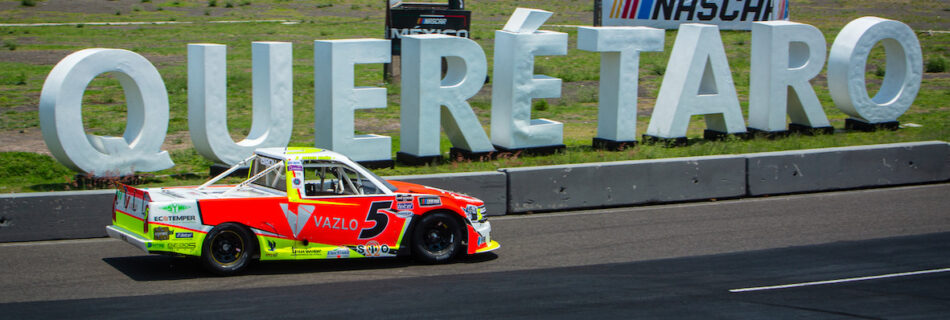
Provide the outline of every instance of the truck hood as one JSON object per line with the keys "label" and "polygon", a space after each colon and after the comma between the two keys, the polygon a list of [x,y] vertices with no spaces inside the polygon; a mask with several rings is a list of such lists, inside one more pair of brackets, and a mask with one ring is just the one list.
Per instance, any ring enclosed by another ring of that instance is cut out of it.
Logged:
{"label": "truck hood", "polygon": [[434,195],[451,198],[462,202],[480,205],[484,204],[484,202],[477,198],[462,194],[437,188],[411,183],[392,180],[386,180],[398,189],[394,192],[401,193],[410,193]]}

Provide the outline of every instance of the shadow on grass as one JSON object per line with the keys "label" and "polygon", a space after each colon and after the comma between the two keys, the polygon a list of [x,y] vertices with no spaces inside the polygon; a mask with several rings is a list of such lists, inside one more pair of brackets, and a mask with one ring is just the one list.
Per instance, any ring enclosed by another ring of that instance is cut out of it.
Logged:
{"label": "shadow on grass", "polygon": [[134,186],[150,184],[163,184],[174,185],[176,181],[193,181],[206,179],[207,177],[192,173],[185,173],[159,177],[149,174],[140,174],[124,176],[117,176],[95,177],[91,175],[76,175],[66,182],[60,183],[36,184],[28,187],[29,190],[38,192],[59,191],[105,190],[117,188],[119,184]]}

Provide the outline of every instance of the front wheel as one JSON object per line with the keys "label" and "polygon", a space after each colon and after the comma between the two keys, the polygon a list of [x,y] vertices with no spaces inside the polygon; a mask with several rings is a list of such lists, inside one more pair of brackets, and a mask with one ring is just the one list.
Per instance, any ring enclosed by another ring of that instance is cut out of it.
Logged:
{"label": "front wheel", "polygon": [[460,251],[461,245],[462,231],[461,226],[457,219],[446,213],[439,213],[425,215],[415,227],[412,236],[412,253],[415,258],[421,261],[434,264],[439,263],[444,263],[450,260]]}
{"label": "front wheel", "polygon": [[230,223],[226,223],[215,227],[207,235],[202,246],[202,253],[201,257],[204,267],[215,274],[224,275],[233,275],[242,272],[250,262],[255,246],[252,240],[253,238],[246,228],[236,224]]}

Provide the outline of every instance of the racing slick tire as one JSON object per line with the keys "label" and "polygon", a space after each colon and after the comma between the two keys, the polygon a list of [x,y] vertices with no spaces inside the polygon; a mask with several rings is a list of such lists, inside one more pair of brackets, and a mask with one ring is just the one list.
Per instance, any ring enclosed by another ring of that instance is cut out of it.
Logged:
{"label": "racing slick tire", "polygon": [[239,224],[231,223],[226,223],[214,227],[206,236],[202,246],[201,260],[204,267],[211,272],[220,275],[233,275],[241,273],[250,263],[256,249],[254,238],[248,230]]}
{"label": "racing slick tire", "polygon": [[413,258],[426,263],[435,264],[449,262],[461,249],[462,227],[458,219],[447,213],[441,212],[425,215],[414,228],[412,235],[412,241],[411,245]]}

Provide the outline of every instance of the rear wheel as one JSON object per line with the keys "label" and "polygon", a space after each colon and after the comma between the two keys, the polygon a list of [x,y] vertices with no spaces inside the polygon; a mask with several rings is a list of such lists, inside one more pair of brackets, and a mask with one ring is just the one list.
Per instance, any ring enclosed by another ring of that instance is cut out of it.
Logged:
{"label": "rear wheel", "polygon": [[252,241],[253,237],[247,229],[237,224],[231,223],[227,223],[215,227],[207,235],[203,243],[202,250],[202,263],[207,270],[220,275],[232,275],[237,274],[243,271],[251,261],[251,257],[256,247]]}
{"label": "rear wheel", "polygon": [[462,231],[460,222],[449,214],[440,212],[424,216],[415,227],[412,236],[412,253],[415,258],[426,263],[443,263],[449,261],[460,251],[461,245]]}

